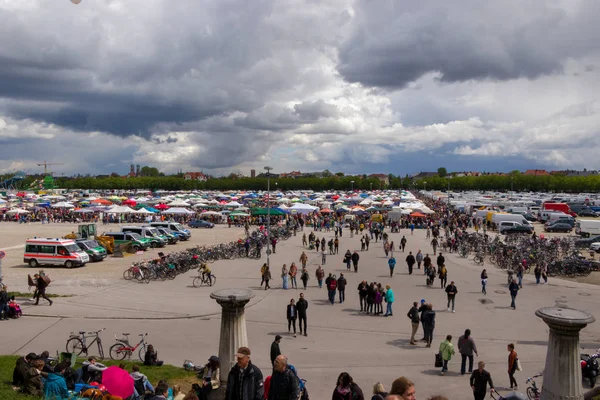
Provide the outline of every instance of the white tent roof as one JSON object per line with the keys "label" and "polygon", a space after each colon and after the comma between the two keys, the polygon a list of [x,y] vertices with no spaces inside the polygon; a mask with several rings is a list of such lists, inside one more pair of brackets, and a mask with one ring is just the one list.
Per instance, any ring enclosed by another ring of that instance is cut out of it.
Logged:
{"label": "white tent roof", "polygon": [[8,214],[25,214],[30,212],[26,210],[18,208],[14,208],[6,212]]}
{"label": "white tent roof", "polygon": [[185,201],[177,199],[167,204],[168,206],[173,207],[188,207],[191,205]]}
{"label": "white tent roof", "polygon": [[117,213],[115,214],[130,213],[135,212],[135,210],[134,210],[129,207],[123,206],[118,206],[118,205],[111,207],[105,212],[109,213]]}
{"label": "white tent roof", "polygon": [[167,210],[161,212],[161,214],[193,214],[193,212],[188,210],[184,208],[176,207],[174,207]]}
{"label": "white tent roof", "polygon": [[142,208],[138,210],[133,212],[133,213],[138,214],[152,214],[154,213],[144,208]]}
{"label": "white tent roof", "polygon": [[59,202],[57,203],[52,205],[52,208],[73,208],[76,207],[72,204],[68,202]]}

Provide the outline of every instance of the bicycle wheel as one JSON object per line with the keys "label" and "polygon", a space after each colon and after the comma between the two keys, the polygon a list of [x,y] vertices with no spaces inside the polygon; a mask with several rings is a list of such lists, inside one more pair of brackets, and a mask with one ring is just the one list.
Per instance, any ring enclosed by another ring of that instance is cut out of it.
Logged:
{"label": "bicycle wheel", "polygon": [[208,278],[208,284],[209,286],[213,286],[216,282],[216,278],[215,276],[211,274]]}
{"label": "bicycle wheel", "polygon": [[534,400],[538,399],[535,392],[532,387],[527,387],[527,388],[526,392],[529,400]]}
{"label": "bicycle wheel", "polygon": [[109,352],[110,358],[114,360],[123,360],[127,355],[130,352],[127,347],[120,343],[115,343],[117,344],[112,345]]}
{"label": "bicycle wheel", "polygon": [[145,356],[147,349],[145,344],[142,344],[140,347],[138,354],[140,361],[143,362],[145,361]]}
{"label": "bicycle wheel", "polygon": [[193,280],[193,286],[196,287],[200,287],[202,284],[202,278],[200,277],[195,277]]}
{"label": "bicycle wheel", "polygon": [[66,351],[69,353],[73,353],[77,355],[79,355],[83,353],[84,347],[83,343],[80,338],[75,337],[74,338],[70,338],[66,343]]}
{"label": "bicycle wheel", "polygon": [[130,280],[133,279],[134,275],[132,268],[128,268],[130,269],[125,270],[123,274],[123,278],[126,280]]}

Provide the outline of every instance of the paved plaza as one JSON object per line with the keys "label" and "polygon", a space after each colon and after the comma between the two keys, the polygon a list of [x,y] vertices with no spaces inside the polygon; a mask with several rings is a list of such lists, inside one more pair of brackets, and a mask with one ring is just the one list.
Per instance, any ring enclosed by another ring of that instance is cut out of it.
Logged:
{"label": "paved plaza", "polygon": [[[305,295],[308,301],[308,337],[288,335],[285,306],[302,290],[281,290],[281,264],[299,263],[302,233],[278,244],[276,253],[271,256],[273,290],[260,290],[260,266],[267,259],[218,261],[210,265],[218,280],[214,287],[193,288],[191,283],[194,270],[173,280],[147,284],[125,281],[120,277],[123,271],[137,256],[115,259],[73,270],[45,268],[54,280],[47,292],[74,295],[55,299],[54,305],[33,306],[29,300],[21,302],[26,318],[2,323],[2,334],[5,340],[0,341],[0,353],[5,354],[63,350],[69,333],[73,331],[107,328],[103,336],[106,354],[116,334],[149,332],[149,340],[158,349],[160,358],[173,365],[181,365],[186,358],[200,363],[219,350],[220,306],[208,297],[212,291],[225,288],[252,288],[255,296],[246,309],[249,345],[253,353],[253,360],[266,375],[270,374],[269,347],[276,334],[282,334],[281,350],[307,382],[311,399],[330,399],[339,372],[349,371],[369,399],[373,383],[380,381],[389,389],[393,380],[403,375],[415,381],[418,399],[424,399],[433,394],[443,394],[454,400],[471,398],[468,375],[460,376],[460,354],[449,362],[449,372],[444,376],[433,366],[434,354],[446,335],[452,334],[454,344],[469,327],[480,352],[476,361],[484,359],[498,389],[508,387],[506,344],[514,342],[525,371],[516,373],[520,388],[524,393],[526,377],[540,372],[544,368],[548,327],[533,314],[537,308],[558,304],[588,311],[597,317],[597,300],[600,290],[599,286],[551,278],[548,284],[536,286],[532,274],[525,277],[523,289],[518,293],[516,310],[511,309],[505,274],[486,262],[489,276],[488,295],[482,295],[479,276],[482,269],[470,260],[445,253],[449,281],[454,280],[458,289],[456,313],[446,312],[446,296],[437,279],[432,289],[426,286],[422,270],[409,274],[404,260],[409,251],[431,253],[424,231],[393,233],[389,238],[398,245],[403,234],[408,241],[405,253],[396,251],[397,264],[395,274],[391,279],[381,242],[371,242],[370,251],[360,252],[359,273],[347,272],[342,260],[345,250],[360,250],[359,236],[349,237],[349,232],[344,229],[339,255],[327,256],[325,273],[344,274],[348,281],[345,303],[330,305],[326,290],[317,287],[314,271],[321,258],[320,253],[307,251],[311,276]],[[395,293],[394,316],[388,318],[361,314],[356,286],[362,279],[391,285]],[[423,299],[433,304],[437,314],[433,348],[409,345],[411,324],[406,314],[413,302]],[[33,272],[14,257],[4,265],[5,280],[12,290],[26,291],[26,275]],[[589,350],[600,347],[600,323],[594,323],[581,332],[581,345]],[[212,234],[212,240],[240,236],[242,231],[219,226],[211,231],[195,230],[193,241]],[[2,248],[10,248],[24,241],[4,234]],[[330,239],[334,233],[318,232],[316,237]],[[192,244],[182,243],[167,249],[184,249]],[[4,224],[1,228],[5,233],[15,225]]]}

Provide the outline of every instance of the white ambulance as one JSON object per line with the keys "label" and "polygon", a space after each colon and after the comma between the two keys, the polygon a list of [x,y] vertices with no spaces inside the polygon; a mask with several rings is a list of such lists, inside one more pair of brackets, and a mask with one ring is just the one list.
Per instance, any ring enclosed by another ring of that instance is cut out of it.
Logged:
{"label": "white ambulance", "polygon": [[34,238],[26,240],[24,258],[24,262],[33,268],[43,265],[63,265],[68,268],[76,266],[82,266],[89,262],[89,257],[73,240],[57,238]]}

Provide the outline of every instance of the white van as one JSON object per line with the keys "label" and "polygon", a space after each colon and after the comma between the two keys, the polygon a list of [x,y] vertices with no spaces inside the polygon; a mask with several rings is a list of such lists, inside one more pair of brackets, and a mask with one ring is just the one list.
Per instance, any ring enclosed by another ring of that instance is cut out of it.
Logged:
{"label": "white van", "polygon": [[600,235],[600,220],[577,220],[575,224],[575,233],[584,237],[588,237],[591,235]]}
{"label": "white van", "polygon": [[68,268],[76,266],[82,266],[89,262],[89,256],[72,240],[56,238],[34,238],[26,240],[24,256],[24,262],[33,268],[43,265],[63,265]]}
{"label": "white van", "polygon": [[501,222],[509,221],[516,222],[522,225],[533,228],[533,225],[522,216],[524,215],[518,214],[503,214],[497,213],[499,214],[494,214],[492,217],[492,222],[496,224],[499,228]]}
{"label": "white van", "polygon": [[572,224],[570,225],[574,225],[574,221],[575,219],[570,215],[563,213],[550,213],[547,222],[552,222],[556,220],[561,220],[561,222],[566,222]]}

